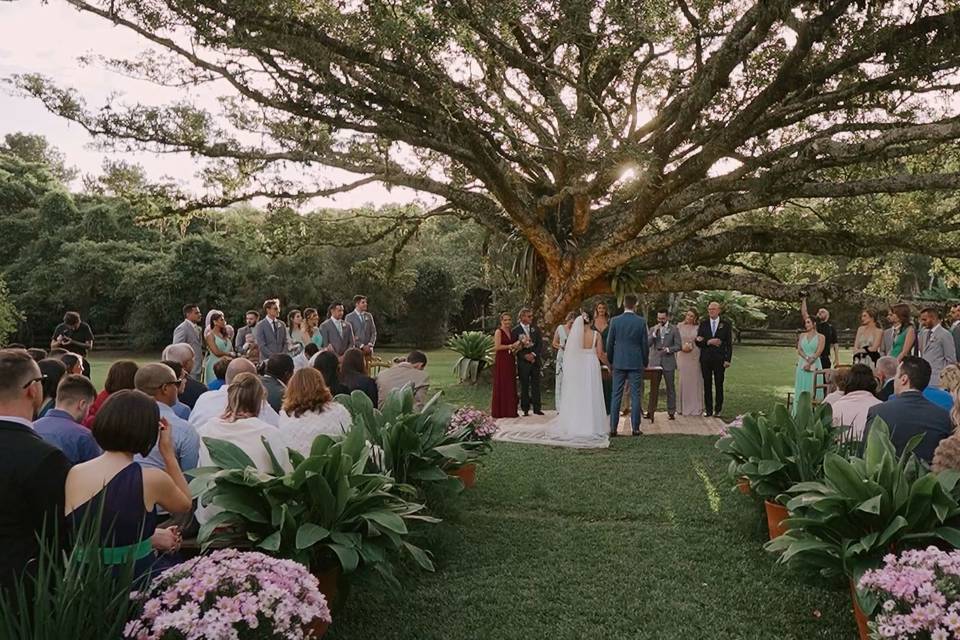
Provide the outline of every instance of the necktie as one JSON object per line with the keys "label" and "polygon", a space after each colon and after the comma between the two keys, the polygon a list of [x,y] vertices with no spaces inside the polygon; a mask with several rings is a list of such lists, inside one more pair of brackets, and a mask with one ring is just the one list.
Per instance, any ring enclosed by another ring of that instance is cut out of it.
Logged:
{"label": "necktie", "polygon": [[339,320],[337,321],[336,322],[336,327],[338,331],[338,333],[342,336],[343,331],[342,326]]}

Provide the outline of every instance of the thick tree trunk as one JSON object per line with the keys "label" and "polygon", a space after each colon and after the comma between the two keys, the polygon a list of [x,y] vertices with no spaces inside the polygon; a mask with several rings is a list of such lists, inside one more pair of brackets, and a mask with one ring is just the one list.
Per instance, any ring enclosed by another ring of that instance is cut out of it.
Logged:
{"label": "thick tree trunk", "polygon": [[543,319],[543,325],[547,327],[555,327],[563,322],[567,313],[578,309],[581,303],[588,298],[603,293],[609,293],[611,289],[607,278],[586,273],[579,273],[575,271],[566,276],[562,274],[547,274],[542,295],[538,296],[539,302],[538,316]]}

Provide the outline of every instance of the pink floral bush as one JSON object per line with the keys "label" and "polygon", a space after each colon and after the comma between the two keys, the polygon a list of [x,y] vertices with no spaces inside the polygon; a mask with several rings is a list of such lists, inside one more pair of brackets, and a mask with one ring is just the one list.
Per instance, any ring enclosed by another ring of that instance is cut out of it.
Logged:
{"label": "pink floral bush", "polygon": [[876,595],[880,604],[871,625],[871,638],[906,640],[937,640],[960,639],[960,551],[946,552],[932,546],[924,550],[905,551],[899,557],[893,554],[885,555],[883,568],[866,572],[859,582],[859,590]]}
{"label": "pink floral bush", "polygon": [[467,406],[459,409],[455,412],[447,429],[448,434],[458,433],[463,431],[467,432],[467,439],[483,441],[491,439],[498,429],[496,422],[490,415],[473,407]]}
{"label": "pink floral bush", "polygon": [[304,640],[307,636],[303,625],[315,621],[330,622],[330,613],[325,599],[318,589],[318,580],[302,565],[290,560],[275,559],[260,553],[224,549],[167,570],[154,579],[147,590],[132,593],[130,597],[138,603],[138,615],[125,626],[124,637],[130,640],[263,640],[271,639]]}

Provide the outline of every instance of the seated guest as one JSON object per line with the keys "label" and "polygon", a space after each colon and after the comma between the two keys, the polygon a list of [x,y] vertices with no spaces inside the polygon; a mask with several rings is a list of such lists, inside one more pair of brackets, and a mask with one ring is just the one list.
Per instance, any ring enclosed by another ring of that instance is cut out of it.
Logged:
{"label": "seated guest", "polygon": [[48,351],[47,358],[59,360],[63,356],[71,352],[65,349],[57,347],[58,348],[52,348]]}
{"label": "seated guest", "polygon": [[[97,415],[91,432],[105,453],[94,459],[73,467],[66,479],[66,514],[75,529],[79,529],[88,513],[97,514],[102,512],[101,543],[118,553],[105,554],[105,563],[119,565],[127,561],[127,554],[132,553],[135,560],[135,575],[142,576],[167,566],[158,561],[155,551],[174,552],[179,548],[179,532],[157,529],[157,505],[172,513],[188,513],[192,506],[189,487],[180,467],[172,430],[161,417],[157,402],[142,392],[134,390],[121,390],[111,395]],[[158,468],[148,468],[134,462],[134,456],[147,457],[154,449],[162,462]],[[164,365],[146,365],[147,376],[153,373],[148,367],[160,367]]]}
{"label": "seated guest", "polygon": [[66,374],[71,375],[82,375],[84,367],[82,356],[72,353],[63,354],[59,359],[64,365],[66,370]]}
{"label": "seated guest", "polygon": [[322,374],[325,384],[333,395],[349,394],[349,390],[345,386],[341,384],[339,377],[340,362],[338,357],[333,353],[329,351],[322,351],[316,355],[313,367]]}
{"label": "seated guest", "polygon": [[43,401],[42,374],[38,365],[25,350],[1,349],[0,354],[0,550],[0,591],[12,587],[15,579],[39,553],[38,539],[45,529],[61,526],[64,498],[64,484],[71,465],[61,450],[43,440],[32,428],[31,420]]}
{"label": "seated guest", "polygon": [[960,390],[960,365],[952,365],[945,368],[941,373],[941,387],[952,394]]}
{"label": "seated guest", "polygon": [[210,381],[206,388],[214,391],[224,386],[227,367],[232,360],[230,357],[222,357],[213,365],[214,380]]}
{"label": "seated guest", "polygon": [[[176,402],[181,382],[171,368],[161,363],[152,363],[142,366],[135,375],[135,388],[154,399],[157,405],[160,417],[168,423],[179,470],[187,471],[196,468],[199,452],[200,440],[195,429],[174,413],[173,407]],[[136,460],[146,467],[164,469],[166,460],[157,445],[147,453],[138,455]]]}
{"label": "seated guest", "polygon": [[949,412],[953,409],[954,403],[953,397],[951,393],[939,387],[929,385],[923,390],[923,395],[927,400]]}
{"label": "seated guest", "polygon": [[179,393],[182,393],[186,382],[186,376],[184,375],[182,366],[179,362],[167,360],[161,363],[171,368],[180,382],[180,386],[178,392],[178,398],[172,408],[175,414],[182,420],[189,420],[191,408],[179,400]]}
{"label": "seated guest", "polygon": [[[212,418],[198,429],[201,438],[210,438],[230,442],[244,451],[261,471],[273,472],[273,465],[268,452],[260,438],[266,438],[279,463],[285,468],[289,468],[289,461],[277,427],[267,423],[257,417],[266,398],[266,391],[257,376],[252,373],[241,373],[232,379],[227,392],[228,399],[226,408],[222,415]],[[196,514],[197,520],[203,525],[219,511],[215,506],[198,506]],[[215,466],[206,445],[201,440],[200,457],[200,466]]]}
{"label": "seated guest", "polygon": [[906,444],[915,435],[923,433],[924,437],[913,453],[922,461],[930,463],[937,446],[940,441],[950,436],[952,429],[949,413],[923,397],[922,392],[927,386],[931,375],[930,364],[921,358],[913,356],[905,356],[901,361],[895,379],[895,390],[896,396],[869,409],[867,417],[867,426],[864,433],[865,441],[875,417],[883,419],[890,428],[891,439],[899,456]]}
{"label": "seated guest", "polygon": [[193,409],[199,396],[207,391],[207,387],[188,373],[194,370],[195,361],[198,357],[191,345],[186,343],[176,343],[164,348],[161,360],[180,362],[184,371],[188,372],[183,388],[180,393],[179,400],[184,404]]}
{"label": "seated guest", "polygon": [[270,356],[267,361],[261,381],[266,390],[266,401],[275,411],[280,412],[287,383],[294,373],[294,364],[293,359],[289,354],[279,353]]}
{"label": "seated guest", "polygon": [[824,397],[823,402],[831,405],[845,394],[844,384],[849,372],[848,368],[834,370],[832,382],[836,387],[836,389]]}
{"label": "seated guest", "polygon": [[851,428],[842,436],[846,440],[852,439],[861,440],[863,435],[869,410],[876,405],[881,404],[880,400],[874,395],[877,385],[873,372],[868,365],[861,364],[855,364],[848,370],[843,382],[844,386],[844,395],[832,403],[833,416],[832,420],[835,426],[845,426]]}
{"label": "seated guest", "polygon": [[37,418],[45,417],[46,413],[55,407],[56,391],[60,381],[66,373],[66,369],[64,365],[59,359],[47,358],[37,363],[43,376],[42,380],[43,398],[42,403],[37,414]]}
{"label": "seated guest", "polygon": [[[216,391],[208,391],[201,395],[191,413],[190,425],[197,429],[205,424],[211,419],[222,415],[227,408],[229,387],[232,381],[241,373],[249,373],[256,374],[256,366],[246,358],[235,358],[229,363],[225,376],[226,384]],[[280,420],[277,413],[265,400],[258,417],[269,424],[276,426]]]}
{"label": "seated guest", "polygon": [[[320,348],[313,342],[309,342],[304,348],[303,357],[306,358],[306,363],[304,366],[312,367],[314,363],[316,355],[320,352]],[[302,366],[297,368],[303,368]]]}
{"label": "seated guest", "polygon": [[896,376],[899,362],[896,357],[888,356],[884,356],[878,359],[875,369],[875,374],[879,387],[876,393],[877,398],[882,401],[886,401],[894,392],[894,379]]}
{"label": "seated guest", "polygon": [[960,471],[960,368],[955,365],[945,369],[941,374],[941,383],[949,388],[954,401],[953,409],[949,412],[954,429],[954,433],[940,442],[934,454],[932,468],[935,473],[947,469],[952,469]]}
{"label": "seated guest", "polygon": [[[37,362],[48,357],[47,353],[44,349],[36,348],[27,349],[28,354]],[[11,346],[7,348],[12,348]]]}
{"label": "seated guest", "polygon": [[78,422],[86,415],[96,396],[96,390],[91,381],[81,374],[67,374],[61,381],[58,387],[55,408],[47,412],[46,416],[35,421],[34,429],[43,439],[62,450],[71,464],[78,464],[95,458],[102,453],[90,431]]}
{"label": "seated guest", "polygon": [[365,360],[362,350],[352,347],[345,352],[341,366],[341,383],[351,392],[355,390],[361,391],[369,397],[374,407],[378,407],[378,386],[375,380],[365,374]]}
{"label": "seated guest", "polygon": [[96,414],[110,395],[122,389],[135,389],[134,379],[138,366],[136,362],[131,360],[120,360],[113,363],[108,371],[103,390],[97,395],[90,407],[86,416],[83,421],[84,427],[91,428]]}
{"label": "seated guest", "polygon": [[319,435],[324,434],[334,436],[342,435],[351,429],[352,419],[349,411],[342,405],[335,401],[320,372],[312,367],[296,371],[288,384],[280,419],[280,434],[285,446],[295,450],[305,456],[309,454],[314,439]]}
{"label": "seated guest", "polygon": [[395,364],[388,369],[381,371],[376,378],[379,391],[379,405],[382,407],[391,391],[412,384],[415,396],[415,408],[419,410],[423,407],[426,401],[426,396],[430,383],[429,377],[425,369],[427,362],[427,356],[419,351],[412,351],[405,360]]}

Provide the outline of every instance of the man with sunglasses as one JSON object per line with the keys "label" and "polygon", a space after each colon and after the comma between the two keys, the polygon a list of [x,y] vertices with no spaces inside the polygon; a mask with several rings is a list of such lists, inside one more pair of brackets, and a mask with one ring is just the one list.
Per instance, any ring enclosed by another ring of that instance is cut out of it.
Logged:
{"label": "man with sunglasses", "polygon": [[[167,365],[160,363],[150,363],[139,368],[134,379],[135,388],[156,399],[161,419],[165,419],[170,426],[176,455],[179,465],[184,472],[196,468],[199,455],[200,439],[195,429],[177,415],[172,407],[176,406],[181,383],[174,371]],[[156,445],[146,457],[138,456],[134,458],[144,466],[166,469],[158,447]]]}
{"label": "man with sunglasses", "polygon": [[58,448],[42,440],[32,427],[32,421],[43,400],[42,375],[36,363],[26,351],[21,349],[2,349],[0,353],[0,550],[0,590],[8,588],[38,554],[38,538],[45,531],[62,530],[65,479],[70,467],[68,460]]}

